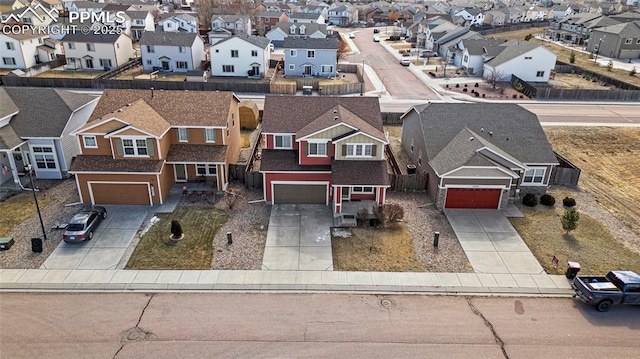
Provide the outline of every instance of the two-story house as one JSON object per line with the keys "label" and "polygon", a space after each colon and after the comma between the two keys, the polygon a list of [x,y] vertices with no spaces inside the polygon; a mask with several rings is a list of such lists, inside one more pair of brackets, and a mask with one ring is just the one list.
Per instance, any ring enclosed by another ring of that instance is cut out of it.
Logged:
{"label": "two-story house", "polygon": [[29,30],[16,33],[4,33],[0,32],[0,56],[2,60],[0,63],[0,68],[11,69],[27,69],[39,63],[53,60],[56,56],[62,54],[61,49],[57,42],[49,39],[49,35],[36,31]]}
{"label": "two-story house", "polygon": [[557,58],[556,54],[546,48],[545,46],[526,41],[516,40],[511,40],[498,45],[498,48],[504,48],[497,55],[485,63],[483,69],[483,77],[491,80],[493,78],[499,81],[510,81],[512,74],[525,81],[532,82],[548,82],[551,71],[554,70]]}
{"label": "two-story house", "polygon": [[640,58],[640,21],[633,21],[592,29],[591,38],[587,46],[587,50],[593,53],[596,52],[604,56],[621,59],[635,59]]}
{"label": "two-story house", "polygon": [[328,11],[328,16],[327,23],[332,25],[343,26],[347,26],[354,23],[358,22],[358,9],[347,2],[334,2],[330,7]]}
{"label": "two-story house", "polygon": [[265,36],[277,47],[282,47],[285,38],[291,37],[327,38],[327,25],[323,24],[309,23],[295,24],[297,23],[277,23]]}
{"label": "two-story house", "polygon": [[454,64],[464,69],[467,74],[471,76],[481,76],[484,68],[484,63],[493,58],[505,49],[499,46],[505,42],[505,40],[498,39],[465,39],[460,41],[459,46],[461,49],[461,59],[454,58]]}
{"label": "two-story house", "polygon": [[150,12],[144,11],[125,11],[125,17],[129,18],[131,22],[130,32],[130,36],[135,40],[139,40],[141,36],[144,31],[154,31],[155,27],[153,17]]}
{"label": "two-story house", "polygon": [[383,206],[385,202],[386,191],[389,186],[389,176],[383,149],[388,143],[384,134],[378,99],[370,97],[317,97],[269,96],[265,98],[262,133],[264,146],[261,153],[260,171],[263,175],[264,198],[267,204],[317,204],[332,205],[334,213],[357,215],[357,210],[352,201],[370,201],[371,205]]}
{"label": "two-story house", "polygon": [[174,184],[195,180],[206,182],[205,190],[225,190],[228,183],[228,164],[236,163],[240,150],[239,99],[230,92],[170,91],[106,89],[101,97],[88,123],[73,133],[80,144],[81,152],[72,162],[70,173],[74,173],[81,202],[96,204],[140,204],[153,205],[163,203]]}
{"label": "two-story house", "polygon": [[239,35],[243,34],[248,35],[252,35],[252,26],[250,17],[247,15],[213,15],[211,21],[211,30],[222,29],[229,30],[234,34]]}
{"label": "two-story house", "polygon": [[289,13],[289,17],[288,21],[292,23],[306,23],[325,24],[325,18],[322,14],[306,12],[294,12],[290,14]]}
{"label": "two-story house", "polygon": [[153,32],[145,31],[140,39],[141,54],[143,67],[145,71],[154,71],[156,70],[178,72],[185,72],[200,69],[202,63],[206,58],[206,53],[204,47],[204,41],[197,33],[177,32]]}
{"label": "two-story house", "polygon": [[64,51],[65,51],[67,64],[66,69],[83,70],[102,70],[119,66],[125,63],[135,56],[133,48],[132,39],[128,36],[124,34],[83,34],[80,32],[66,34],[62,40]]}
{"label": "two-story house", "polygon": [[211,68],[211,76],[217,76],[240,77],[253,77],[260,78],[264,77],[269,68],[269,64],[271,51],[269,46],[270,40],[261,36],[248,36],[236,35],[222,40],[211,46],[210,50]]}
{"label": "two-story house", "polygon": [[280,11],[261,11],[255,16],[256,26],[259,35],[264,35],[269,31],[278,23],[284,23],[288,22],[289,16],[287,13]]}
{"label": "two-story house", "polygon": [[336,73],[338,41],[337,38],[316,38],[288,37],[283,40],[285,69],[284,67],[285,76],[311,76],[334,77]]}
{"label": "two-story house", "polygon": [[182,31],[186,32],[197,33],[199,28],[197,14],[183,13],[167,13],[159,15],[157,25],[161,27],[163,32],[169,32]]}

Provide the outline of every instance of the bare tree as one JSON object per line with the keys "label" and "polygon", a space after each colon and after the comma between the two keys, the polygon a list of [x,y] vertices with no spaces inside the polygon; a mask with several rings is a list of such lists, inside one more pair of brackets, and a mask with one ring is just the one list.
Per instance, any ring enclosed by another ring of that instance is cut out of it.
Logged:
{"label": "bare tree", "polygon": [[198,19],[201,28],[208,29],[211,25],[212,16],[214,15],[216,8],[220,8],[221,2],[220,0],[197,0],[198,12],[197,11]]}
{"label": "bare tree", "polygon": [[347,43],[341,38],[343,37],[339,37],[338,40],[337,58],[337,62],[341,62],[340,61],[345,59],[347,54]]}
{"label": "bare tree", "polygon": [[500,71],[494,69],[494,70],[490,72],[487,78],[487,79],[491,85],[492,83],[493,89],[495,89],[499,86],[501,82],[505,81],[506,74],[504,72]]}

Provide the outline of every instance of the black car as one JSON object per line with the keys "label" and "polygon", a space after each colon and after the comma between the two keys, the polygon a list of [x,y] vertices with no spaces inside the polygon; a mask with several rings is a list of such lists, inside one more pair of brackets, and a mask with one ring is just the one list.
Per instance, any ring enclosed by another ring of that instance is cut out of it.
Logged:
{"label": "black car", "polygon": [[98,206],[90,206],[92,207],[83,208],[81,211],[74,215],[70,222],[67,226],[63,235],[63,240],[66,242],[79,242],[91,240],[93,237],[94,232],[103,219],[107,219],[107,213],[106,208]]}

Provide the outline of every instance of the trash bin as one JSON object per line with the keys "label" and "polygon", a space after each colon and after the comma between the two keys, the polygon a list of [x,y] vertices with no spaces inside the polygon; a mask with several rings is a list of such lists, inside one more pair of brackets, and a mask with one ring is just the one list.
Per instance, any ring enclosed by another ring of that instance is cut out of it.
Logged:
{"label": "trash bin", "polygon": [[303,95],[312,95],[312,91],[313,87],[311,86],[303,86]]}
{"label": "trash bin", "polygon": [[581,268],[579,263],[577,262],[568,261],[567,264],[567,269],[565,274],[566,278],[571,279],[575,278]]}
{"label": "trash bin", "polygon": [[40,238],[31,238],[32,250],[34,252],[42,252],[43,250],[42,239]]}
{"label": "trash bin", "polygon": [[407,166],[407,174],[415,174],[416,172],[416,166],[414,165],[410,164],[408,165]]}

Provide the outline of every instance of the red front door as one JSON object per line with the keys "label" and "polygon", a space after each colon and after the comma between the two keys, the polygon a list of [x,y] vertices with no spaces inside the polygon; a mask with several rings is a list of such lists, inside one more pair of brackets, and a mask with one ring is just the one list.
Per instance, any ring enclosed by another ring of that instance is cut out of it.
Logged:
{"label": "red front door", "polygon": [[489,189],[467,188],[449,188],[447,191],[445,208],[484,208],[497,209],[499,204],[501,189]]}

